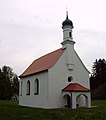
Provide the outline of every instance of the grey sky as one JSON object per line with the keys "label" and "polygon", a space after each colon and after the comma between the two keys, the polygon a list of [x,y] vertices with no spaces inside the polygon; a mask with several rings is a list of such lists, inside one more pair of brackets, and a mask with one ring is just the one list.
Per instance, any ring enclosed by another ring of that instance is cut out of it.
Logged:
{"label": "grey sky", "polygon": [[73,33],[73,38],[76,43],[75,45],[75,49],[88,69],[91,70],[92,65],[95,60],[96,59],[101,58],[105,58],[106,60],[106,15],[105,13],[106,9],[105,4],[106,6],[106,0],[0,0],[0,67],[4,66],[2,65],[7,65],[13,68],[15,73],[19,74],[23,72],[30,64],[34,60],[39,57],[45,54],[61,47],[62,38],[63,36],[61,27],[62,25],[63,20],[65,20],[66,14],[66,8],[68,8],[69,17],[73,22],[74,26]]}

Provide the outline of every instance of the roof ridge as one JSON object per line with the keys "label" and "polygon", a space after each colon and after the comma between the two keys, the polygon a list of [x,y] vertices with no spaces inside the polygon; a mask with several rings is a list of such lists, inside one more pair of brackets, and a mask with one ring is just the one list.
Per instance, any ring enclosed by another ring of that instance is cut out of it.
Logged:
{"label": "roof ridge", "polygon": [[57,51],[63,48],[59,48],[59,49],[53,51],[43,55],[33,61],[33,62],[40,59],[44,57]]}

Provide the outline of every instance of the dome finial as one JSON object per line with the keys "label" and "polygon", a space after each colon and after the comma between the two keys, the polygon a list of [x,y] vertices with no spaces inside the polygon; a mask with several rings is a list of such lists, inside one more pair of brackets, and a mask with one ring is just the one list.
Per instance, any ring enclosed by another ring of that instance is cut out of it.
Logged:
{"label": "dome finial", "polygon": [[66,19],[68,19],[68,11],[66,11]]}
{"label": "dome finial", "polygon": [[65,22],[64,20],[62,24],[62,28],[65,26],[71,26],[72,29],[73,27],[73,23],[72,22],[68,17],[68,11],[66,11],[66,17]]}

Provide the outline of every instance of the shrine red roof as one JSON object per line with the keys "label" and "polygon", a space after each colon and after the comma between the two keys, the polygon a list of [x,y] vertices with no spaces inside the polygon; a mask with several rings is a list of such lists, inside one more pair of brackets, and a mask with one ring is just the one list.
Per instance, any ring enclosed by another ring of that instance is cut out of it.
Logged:
{"label": "shrine red roof", "polygon": [[62,91],[71,91],[75,92],[82,91],[86,91],[87,92],[91,90],[77,83],[70,83],[69,85],[65,87]]}
{"label": "shrine red roof", "polygon": [[19,76],[22,77],[23,77],[33,74],[47,70],[53,66],[61,56],[65,50],[66,49],[61,48],[57,50],[43,56],[37,59]]}

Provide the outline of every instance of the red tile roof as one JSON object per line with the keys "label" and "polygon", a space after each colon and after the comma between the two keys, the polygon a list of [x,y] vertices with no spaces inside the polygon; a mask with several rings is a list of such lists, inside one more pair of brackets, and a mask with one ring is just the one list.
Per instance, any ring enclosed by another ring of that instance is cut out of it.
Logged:
{"label": "red tile roof", "polygon": [[62,91],[71,91],[75,92],[82,91],[89,91],[91,90],[77,83],[70,83],[69,85],[65,87]]}
{"label": "red tile roof", "polygon": [[23,77],[33,74],[43,71],[47,70],[54,65],[63,53],[65,50],[66,49],[61,48],[57,50],[43,56],[37,59],[19,76],[22,77]]}

